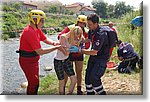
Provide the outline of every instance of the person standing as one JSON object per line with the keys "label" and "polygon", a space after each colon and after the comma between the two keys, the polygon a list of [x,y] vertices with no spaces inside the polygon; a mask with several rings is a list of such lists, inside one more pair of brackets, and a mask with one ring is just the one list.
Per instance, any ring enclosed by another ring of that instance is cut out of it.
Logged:
{"label": "person standing", "polygon": [[[68,94],[72,94],[77,80],[73,69],[73,66],[70,61],[69,57],[69,53],[71,52],[78,52],[79,46],[82,39],[84,39],[83,34],[83,32],[81,28],[82,27],[76,26],[75,27],[71,29],[71,31],[60,36],[60,40],[59,38],[60,43],[64,48],[61,50],[57,50],[57,53],[54,59],[54,68],[58,78],[59,82],[59,94],[64,95],[65,93],[65,88],[64,88],[66,83],[65,82],[64,76],[64,72],[70,77],[71,81],[71,83],[69,87],[69,91]],[[76,51],[75,50],[73,51],[74,48],[76,48]]]}
{"label": "person standing", "polygon": [[[82,75],[83,65],[84,55],[79,52],[73,52],[69,54],[70,61],[72,62],[72,65],[74,61],[75,65],[75,69],[77,77],[77,95],[82,95],[83,93],[81,85],[82,83]],[[88,38],[88,34],[87,34],[89,30],[86,28],[87,18],[87,16],[83,15],[79,15],[76,20],[76,23],[72,25],[67,26],[63,31],[59,33],[58,38],[59,39],[61,35],[62,35],[69,32],[70,30],[76,26],[80,26],[82,28],[84,37],[85,39]],[[84,43],[80,46],[84,46],[85,49],[88,49],[90,46],[90,42],[86,42],[88,43]],[[68,78],[66,74],[65,75],[65,80],[67,83]]]}
{"label": "person standing", "polygon": [[[105,95],[106,93],[103,87],[102,83],[101,78],[104,74],[106,69],[106,64],[108,61],[110,56],[109,53],[110,49],[109,44],[107,33],[108,32],[105,28],[105,26],[100,26],[99,23],[99,18],[96,14],[92,14],[87,17],[87,22],[89,30],[90,30],[88,34],[89,34],[89,38],[92,43],[92,45],[91,50],[83,49],[81,49],[81,53],[85,54],[90,55],[87,66],[85,78],[86,89],[87,95],[93,95],[97,94],[101,95]],[[111,29],[107,27],[107,29],[108,29],[110,30]]]}
{"label": "person standing", "polygon": [[[113,28],[114,24],[113,22],[109,22],[108,26],[114,31],[116,32],[116,43],[118,41],[117,32],[117,31],[114,27]],[[110,50],[110,55],[111,57],[114,47],[111,47]]]}
{"label": "person standing", "polygon": [[[45,13],[41,10],[31,10],[29,13],[29,17],[30,23],[24,29],[21,36],[20,41],[19,51],[16,52],[19,53],[19,63],[26,77],[28,82],[27,91],[27,95],[37,95],[38,91],[39,83],[39,63],[38,63],[40,56],[41,55],[49,53],[57,49],[61,48],[61,45],[57,45],[60,44],[49,39],[45,36],[41,30],[41,26],[43,26],[44,22],[44,21],[46,17]],[[42,41],[47,44],[51,45],[55,45],[55,46],[48,48],[44,48],[46,49],[41,48],[40,41]]]}
{"label": "person standing", "polygon": [[114,23],[113,22],[109,22],[108,26],[117,33],[117,31],[114,27]]}

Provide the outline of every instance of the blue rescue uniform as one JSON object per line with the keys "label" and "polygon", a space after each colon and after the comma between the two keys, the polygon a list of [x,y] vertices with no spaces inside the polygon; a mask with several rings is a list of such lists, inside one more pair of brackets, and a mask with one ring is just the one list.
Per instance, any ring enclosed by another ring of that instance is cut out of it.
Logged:
{"label": "blue rescue uniform", "polygon": [[134,51],[134,50],[131,44],[122,42],[119,46],[119,47],[117,51],[118,57],[123,57],[123,61],[119,64],[118,68],[118,72],[121,73],[132,73],[130,72],[135,71],[136,66],[136,62],[137,63],[139,58],[137,53],[135,52]]}
{"label": "blue rescue uniform", "polygon": [[108,41],[107,31],[103,30],[103,26],[98,26],[96,30],[92,31],[89,31],[89,37],[87,37],[91,40],[92,44],[92,47],[90,48],[98,51],[97,55],[94,56],[90,55],[90,59],[89,57],[87,68],[86,71],[85,80],[87,95],[91,95],[96,93],[93,91],[95,91],[98,93],[96,94],[105,95],[106,93],[103,88],[102,81],[101,83],[101,78],[104,74],[106,69],[106,64],[108,61],[110,56],[109,53],[110,49]]}

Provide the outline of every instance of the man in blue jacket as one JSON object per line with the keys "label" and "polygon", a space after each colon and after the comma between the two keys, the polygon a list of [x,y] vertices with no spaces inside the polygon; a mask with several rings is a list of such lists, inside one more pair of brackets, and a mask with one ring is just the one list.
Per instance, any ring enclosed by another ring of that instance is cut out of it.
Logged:
{"label": "man in blue jacket", "polygon": [[110,57],[109,51],[110,51],[109,41],[108,38],[107,33],[108,35],[108,31],[112,31],[108,26],[106,30],[106,27],[102,26],[99,25],[99,18],[96,14],[92,14],[87,17],[87,19],[88,27],[90,31],[89,30],[89,35],[88,39],[91,41],[92,45],[91,50],[83,49],[81,49],[81,52],[85,54],[90,55],[88,62],[87,68],[86,71],[85,79],[86,89],[87,95],[93,95],[97,94],[102,95],[106,95],[106,91],[105,93],[101,80],[101,78],[104,74],[106,69],[106,64],[108,61]]}
{"label": "man in blue jacket", "polygon": [[129,43],[122,42],[120,39],[117,43],[118,49],[117,51],[118,57],[119,60],[122,61],[119,65],[118,68],[118,72],[121,73],[126,73],[130,74],[135,72],[136,66],[137,61],[138,63],[139,58],[137,53],[135,52],[134,51],[134,50],[131,44]]}

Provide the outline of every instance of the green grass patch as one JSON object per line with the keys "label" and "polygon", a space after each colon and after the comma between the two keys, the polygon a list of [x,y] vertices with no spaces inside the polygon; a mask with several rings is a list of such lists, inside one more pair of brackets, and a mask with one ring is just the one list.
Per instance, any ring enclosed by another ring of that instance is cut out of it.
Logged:
{"label": "green grass patch", "polygon": [[43,95],[53,95],[58,94],[58,80],[55,73],[53,73],[49,74],[49,75],[45,77],[40,79],[40,83],[39,90],[38,94]]}

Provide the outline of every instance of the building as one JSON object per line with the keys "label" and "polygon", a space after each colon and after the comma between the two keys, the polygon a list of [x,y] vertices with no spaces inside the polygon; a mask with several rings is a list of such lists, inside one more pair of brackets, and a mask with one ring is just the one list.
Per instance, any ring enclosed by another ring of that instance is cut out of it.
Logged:
{"label": "building", "polygon": [[2,1],[4,5],[5,4],[12,2],[21,2],[23,5],[24,6],[20,9],[27,10],[30,8],[35,9],[39,9],[44,10],[44,8],[46,8],[52,5],[62,6],[61,5],[63,4],[57,0],[50,0],[52,1],[46,0],[6,0]]}
{"label": "building", "polygon": [[3,4],[3,5],[16,2],[16,3],[20,3],[22,5],[20,9],[25,11],[29,9],[37,9],[39,7],[35,4],[31,4],[33,3],[28,2],[28,0],[24,1],[26,0],[6,0],[2,2]]}
{"label": "building", "polygon": [[37,9],[39,7],[35,4],[32,4],[24,2],[22,7],[20,8],[25,11],[29,9]]}
{"label": "building", "polygon": [[52,5],[58,5],[59,6],[63,4],[57,0],[50,0],[52,1],[46,0],[23,0],[27,3],[37,5],[37,8],[43,10],[45,9],[43,8],[47,8]]}
{"label": "building", "polygon": [[83,14],[87,16],[91,14],[95,13],[96,9],[89,6],[84,6],[79,10],[81,15],[82,14]]}
{"label": "building", "polygon": [[83,7],[82,6],[85,4],[83,3],[77,2],[79,3],[74,3],[70,5],[66,5],[65,8],[67,10],[72,11],[77,14],[77,13],[81,13],[80,12],[79,10]]}
{"label": "building", "polygon": [[96,9],[89,6],[85,6],[84,3],[83,3],[77,2],[79,3],[75,3],[70,5],[66,5],[65,8],[66,9],[72,11],[76,14],[81,14],[88,15],[94,13],[95,13],[95,11]]}

